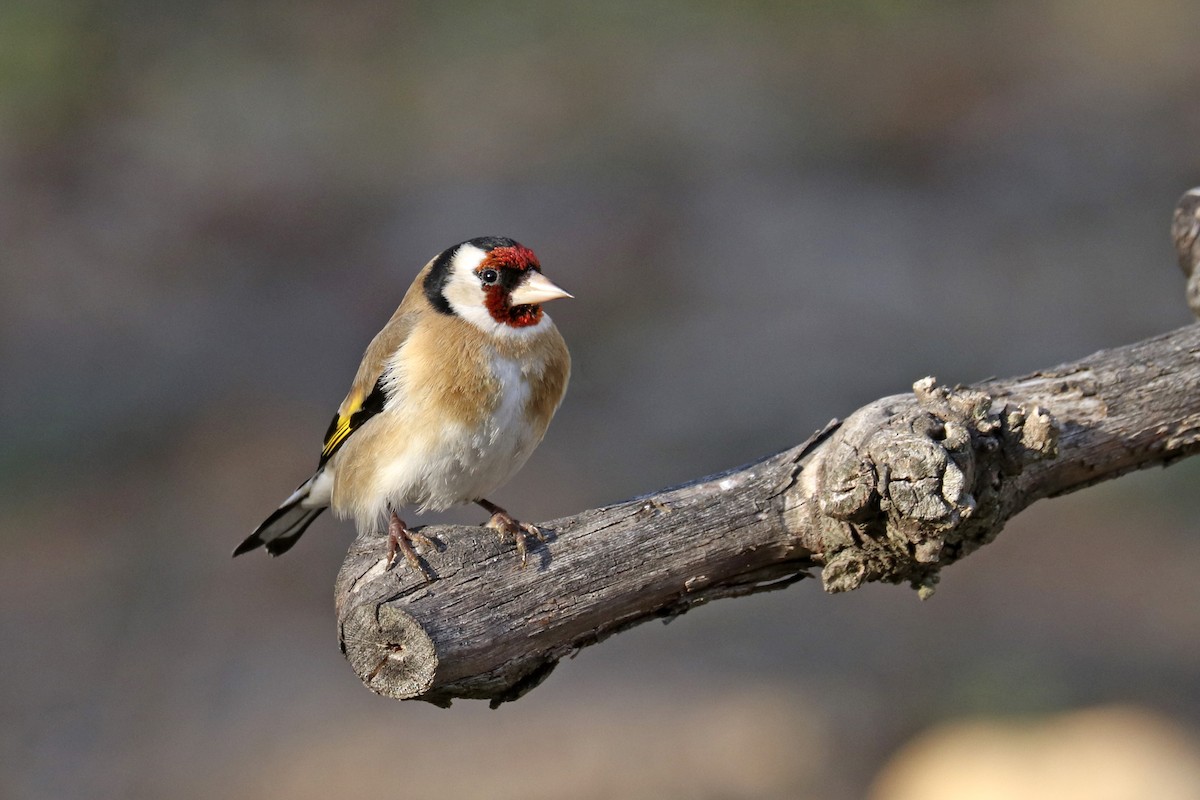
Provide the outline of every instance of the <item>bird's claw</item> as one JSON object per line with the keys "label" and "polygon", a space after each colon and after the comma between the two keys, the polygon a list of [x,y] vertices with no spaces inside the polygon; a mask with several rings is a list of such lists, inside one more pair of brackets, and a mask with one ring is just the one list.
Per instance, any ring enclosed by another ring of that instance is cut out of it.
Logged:
{"label": "bird's claw", "polygon": [[401,519],[393,512],[388,528],[388,539],[387,562],[383,571],[390,571],[395,565],[398,556],[401,552],[410,566],[422,574],[426,581],[434,581],[434,576],[417,553],[413,545],[415,539],[428,548],[434,548],[434,543],[429,537],[419,532],[409,530]]}
{"label": "bird's claw", "polygon": [[528,523],[523,523],[515,519],[506,512],[499,511],[494,513],[486,524],[487,527],[497,531],[502,541],[510,537],[514,540],[517,552],[521,560],[521,568],[525,567],[527,562],[528,544],[530,537],[536,538],[540,542],[547,542],[545,535],[538,526]]}

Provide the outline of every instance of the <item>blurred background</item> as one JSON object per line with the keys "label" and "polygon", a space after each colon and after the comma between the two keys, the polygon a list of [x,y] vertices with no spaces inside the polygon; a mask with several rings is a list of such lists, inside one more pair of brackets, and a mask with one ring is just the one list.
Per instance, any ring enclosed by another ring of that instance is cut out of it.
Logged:
{"label": "blurred background", "polygon": [[[318,798],[400,794],[433,798],[1200,798],[1200,499],[1200,458],[1035,505],[988,548],[946,572],[936,597],[922,604],[908,588],[875,586],[829,598],[815,584],[701,608],[666,627],[651,623],[582,652],[525,699],[496,711],[462,700],[448,710],[378,698],[360,684],[337,649],[331,586],[352,530],[326,515],[285,559],[229,552],[313,468],[325,428],[369,339],[391,312],[417,269],[445,246],[481,234],[509,235],[536,249],[549,275],[579,298],[550,307],[574,354],[573,384],[546,441],[520,475],[493,498],[530,520],[544,520],[707,474],[794,444],[828,420],[931,374],[948,383],[1017,375],[1189,323],[1168,230],[1176,197],[1200,181],[1200,6],[1187,0],[911,3],[883,0],[560,3],[6,0],[0,7],[0,633],[0,798]],[[472,510],[417,521],[482,521]]]}

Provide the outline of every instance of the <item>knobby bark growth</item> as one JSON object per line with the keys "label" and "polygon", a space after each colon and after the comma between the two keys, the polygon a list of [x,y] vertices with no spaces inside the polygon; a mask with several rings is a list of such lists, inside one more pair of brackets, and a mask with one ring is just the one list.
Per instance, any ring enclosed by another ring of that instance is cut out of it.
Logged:
{"label": "knobby bark growth", "polygon": [[[827,592],[848,591],[870,581],[912,584],[925,597],[934,590],[940,570],[993,540],[1011,517],[1035,501],[1200,452],[1200,324],[1017,378],[948,389],[929,377],[915,382],[912,393],[880,399],[815,433],[808,441],[751,464],[681,486],[544,523],[550,541],[530,552],[530,565],[519,570],[512,548],[481,527],[445,526],[423,529],[440,547],[423,555],[434,581],[402,567],[385,572],[386,536],[361,535],[351,546],[335,584],[340,643],[353,668],[368,687],[385,696],[447,704],[456,697],[487,698],[495,705],[515,699],[537,685],[566,656],[640,622],[673,617],[712,600],[783,588],[817,572]],[[1200,188],[1180,199],[1172,231],[1188,283],[1188,304],[1200,316]]]}

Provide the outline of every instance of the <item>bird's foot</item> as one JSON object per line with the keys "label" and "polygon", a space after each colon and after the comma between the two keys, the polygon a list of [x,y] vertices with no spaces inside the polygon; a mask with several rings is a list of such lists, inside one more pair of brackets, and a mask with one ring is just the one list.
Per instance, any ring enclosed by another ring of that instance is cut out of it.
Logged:
{"label": "bird's foot", "polygon": [[388,528],[388,550],[385,571],[390,571],[396,563],[398,554],[402,553],[410,566],[420,572],[428,582],[434,580],[433,574],[425,564],[416,551],[413,544],[414,540],[429,548],[435,547],[433,541],[422,533],[408,529],[406,525],[393,510],[390,517]]}
{"label": "bird's foot", "polygon": [[508,512],[497,507],[485,526],[498,532],[501,539],[513,538],[517,552],[520,556],[522,568],[526,565],[530,537],[536,538],[540,542],[546,542],[546,535],[535,525],[521,522],[512,517]]}

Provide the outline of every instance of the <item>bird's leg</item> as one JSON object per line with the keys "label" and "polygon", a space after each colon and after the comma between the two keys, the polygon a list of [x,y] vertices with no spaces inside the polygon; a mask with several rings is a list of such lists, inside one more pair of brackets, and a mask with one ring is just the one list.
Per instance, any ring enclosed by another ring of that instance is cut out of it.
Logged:
{"label": "bird's leg", "polygon": [[388,528],[388,558],[385,571],[391,570],[397,559],[398,553],[402,552],[409,565],[420,572],[428,581],[432,581],[434,577],[417,554],[413,546],[413,539],[419,539],[426,547],[433,547],[432,541],[422,533],[410,531],[394,510],[391,510]]}
{"label": "bird's leg", "polygon": [[525,566],[527,561],[528,541],[530,536],[536,537],[540,542],[545,542],[546,538],[542,531],[535,525],[520,522],[512,517],[505,509],[485,499],[479,499],[474,501],[492,515],[485,526],[497,531],[502,539],[509,537],[514,539],[517,551],[521,559],[521,567]]}

